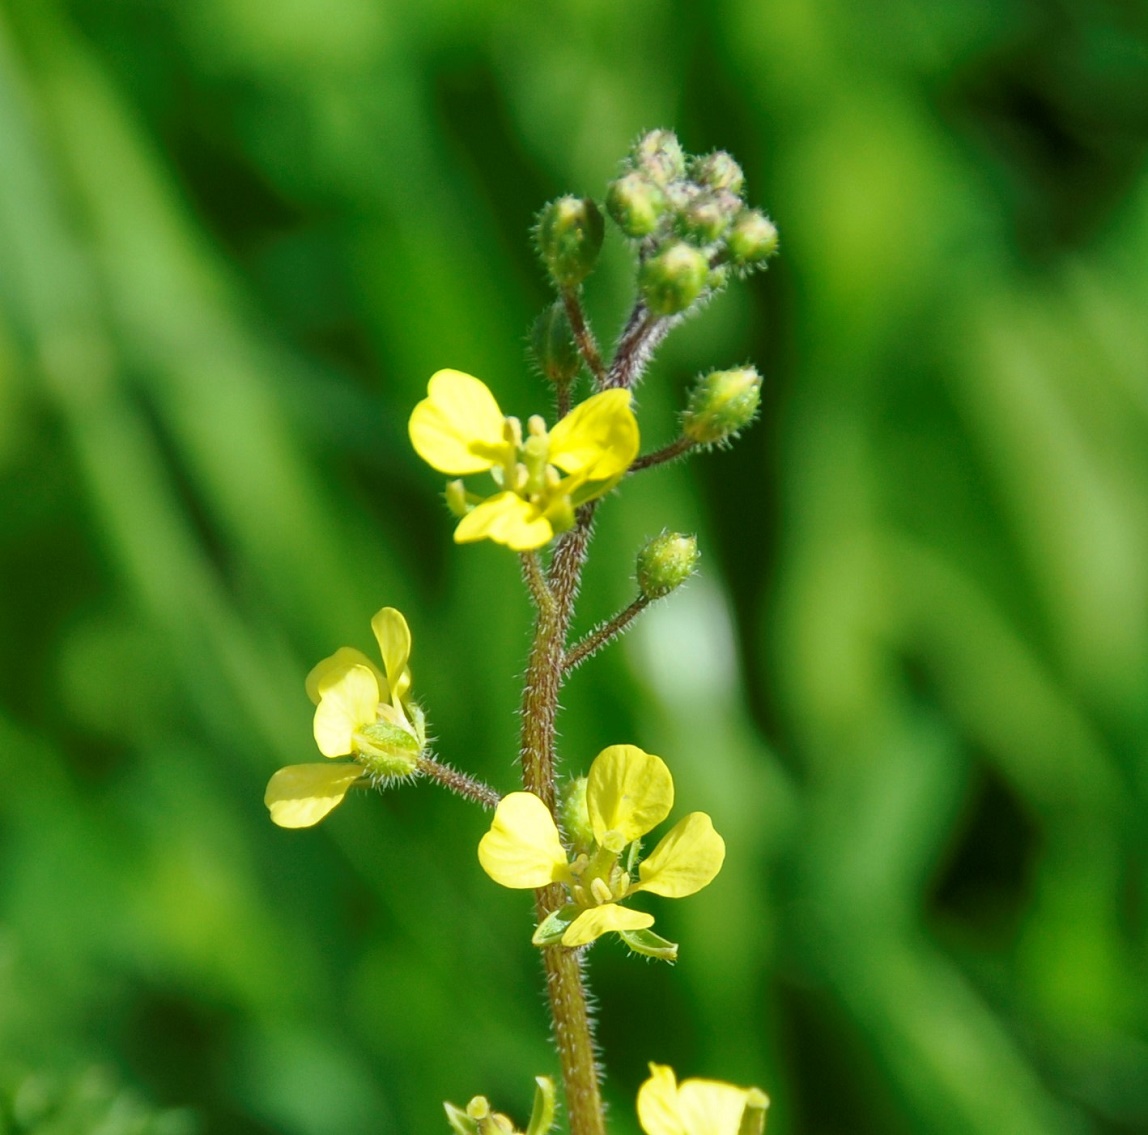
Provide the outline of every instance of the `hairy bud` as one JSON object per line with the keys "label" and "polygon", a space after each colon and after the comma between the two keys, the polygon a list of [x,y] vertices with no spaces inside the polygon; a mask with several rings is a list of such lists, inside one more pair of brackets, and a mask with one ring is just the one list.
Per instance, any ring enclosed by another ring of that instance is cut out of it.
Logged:
{"label": "hairy bud", "polygon": [[753,367],[710,372],[698,380],[690,395],[687,409],[683,415],[682,426],[683,435],[698,444],[706,445],[721,443],[730,439],[754,418],[760,403],[761,377]]}
{"label": "hairy bud", "polygon": [[636,572],[639,589],[643,597],[650,600],[662,598],[684,583],[694,572],[699,556],[696,537],[669,532],[664,532],[650,540],[637,554]]}
{"label": "hairy bud", "polygon": [[653,181],[661,186],[685,176],[685,157],[676,135],[670,130],[654,130],[641,137],[631,151],[631,161],[635,168],[643,172]]}
{"label": "hairy bud", "polygon": [[556,385],[562,386],[572,381],[579,373],[581,361],[563,302],[558,301],[541,313],[533,324],[530,337],[531,352],[537,365],[543,376]]}
{"label": "hairy bud", "polygon": [[726,239],[726,245],[733,263],[740,265],[749,265],[765,261],[777,252],[779,240],[778,230],[771,220],[758,210],[744,210],[735,220]]}
{"label": "hairy bud", "polygon": [[740,201],[730,193],[701,193],[688,203],[679,214],[679,226],[684,236],[693,243],[704,245],[710,244],[721,238],[740,209]]}
{"label": "hairy bud", "polygon": [[660,316],[674,315],[683,311],[698,298],[706,284],[709,270],[708,261],[703,253],[687,244],[678,242],[670,245],[644,264],[639,275],[639,285],[646,304],[653,313]]}
{"label": "hairy bud", "polygon": [[610,183],[607,190],[606,205],[609,214],[627,236],[636,239],[644,237],[654,232],[666,206],[666,197],[659,185],[643,172],[633,171]]}
{"label": "hairy bud", "polygon": [[744,174],[739,164],[726,151],[718,151],[696,158],[691,161],[689,169],[690,178],[698,185],[717,190],[727,190],[735,195],[740,195],[744,187]]}
{"label": "hairy bud", "polygon": [[536,237],[540,255],[554,283],[560,287],[575,287],[594,269],[604,238],[604,220],[598,207],[592,200],[566,196],[546,205],[539,217],[536,228]]}
{"label": "hairy bud", "polygon": [[411,732],[399,725],[380,720],[360,728],[355,737],[357,756],[365,768],[373,775],[379,777],[401,777],[410,775],[417,770],[422,745]]}

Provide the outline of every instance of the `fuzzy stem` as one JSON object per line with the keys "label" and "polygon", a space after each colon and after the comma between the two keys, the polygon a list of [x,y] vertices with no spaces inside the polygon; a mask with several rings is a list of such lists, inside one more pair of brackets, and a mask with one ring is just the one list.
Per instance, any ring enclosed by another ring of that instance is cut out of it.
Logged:
{"label": "fuzzy stem", "polygon": [[580,300],[580,289],[576,288],[562,288],[561,295],[567,316],[578,350],[590,371],[597,386],[603,386],[606,373],[596,339],[590,327]]}
{"label": "fuzzy stem", "polygon": [[566,653],[563,664],[564,671],[569,672],[623,633],[629,625],[650,603],[650,599],[642,594],[628,606],[608,621],[602,624],[589,633]]}
{"label": "fuzzy stem", "polygon": [[528,551],[521,554],[524,577],[536,608],[540,611],[553,609],[555,601],[549,584],[543,572],[537,551]]}
{"label": "fuzzy stem", "polygon": [[644,303],[638,300],[621,335],[609,370],[599,384],[600,390],[618,387],[632,389],[636,386],[657,347],[676,324],[680,321],[680,317],[658,317],[649,312]]}
{"label": "fuzzy stem", "polygon": [[688,453],[698,444],[688,437],[682,436],[661,449],[638,457],[628,469],[628,473],[633,473],[671,461]]}
{"label": "fuzzy stem", "polygon": [[[579,508],[576,525],[559,541],[549,568],[547,589],[554,602],[539,606],[523,695],[521,735],[521,757],[524,787],[539,796],[555,813],[555,727],[567,635],[591,533],[596,501]],[[578,952],[561,946],[544,948],[543,955],[554,1033],[564,1080],[570,1135],[606,1135],[594,1048],[594,1040]],[[535,903],[539,923],[565,902],[562,887],[554,885],[536,890]]]}
{"label": "fuzzy stem", "polygon": [[461,797],[472,801],[489,810],[496,808],[501,798],[497,792],[480,781],[424,753],[418,760],[418,771]]}

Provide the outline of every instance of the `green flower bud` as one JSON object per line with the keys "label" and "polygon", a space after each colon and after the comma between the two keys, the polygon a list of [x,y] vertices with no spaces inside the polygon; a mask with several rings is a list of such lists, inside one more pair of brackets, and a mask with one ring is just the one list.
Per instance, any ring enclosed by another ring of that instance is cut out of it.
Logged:
{"label": "green flower bud", "polygon": [[733,262],[741,266],[762,262],[777,253],[779,239],[778,230],[771,220],[758,210],[744,210],[735,220],[726,239],[726,246]]}
{"label": "green flower bud", "polygon": [[685,173],[685,157],[676,135],[669,130],[654,130],[641,137],[631,151],[631,160],[635,168],[643,172],[660,186],[683,177]]}
{"label": "green flower bud", "polygon": [[444,1102],[443,1106],[445,1111],[448,1123],[455,1135],[478,1135],[478,1126],[476,1121],[467,1114],[467,1112],[448,1102]]}
{"label": "green flower bud", "polygon": [[575,287],[593,270],[604,238],[604,218],[593,200],[566,196],[547,205],[541,213],[536,226],[536,236],[540,255],[553,281],[560,287]]}
{"label": "green flower bud", "polygon": [[707,259],[703,253],[687,244],[681,242],[672,244],[644,263],[639,273],[639,286],[647,306],[655,315],[668,316],[682,312],[696,300],[705,286],[709,269]]}
{"label": "green flower bud", "polygon": [[664,532],[648,541],[638,554],[636,568],[637,580],[640,592],[645,599],[652,600],[662,598],[684,583],[694,572],[699,556],[696,537],[668,532]]}
{"label": "green flower bud", "polygon": [[568,384],[578,375],[581,365],[581,360],[563,303],[558,301],[541,313],[535,321],[531,330],[530,347],[534,359],[543,376],[556,385],[561,386]]}
{"label": "green flower bud", "polygon": [[595,839],[588,810],[587,797],[587,777],[579,777],[571,780],[565,785],[562,791],[559,816],[561,825],[575,852],[588,852],[594,847]]}
{"label": "green flower bud", "polygon": [[365,726],[356,733],[356,754],[360,762],[373,776],[386,778],[407,776],[416,771],[422,746],[417,738],[409,730],[391,722],[380,720]]}
{"label": "green flower bud", "polygon": [[691,242],[701,245],[711,244],[722,237],[740,208],[740,202],[729,193],[712,194],[707,193],[698,195],[681,210],[678,221],[680,231]]}
{"label": "green flower bud", "polygon": [[682,421],[683,434],[696,443],[706,445],[727,441],[754,419],[760,403],[761,377],[753,367],[712,372],[700,378],[692,390]]}
{"label": "green flower bud", "polygon": [[727,190],[736,195],[740,195],[744,186],[744,175],[740,166],[727,152],[718,151],[696,158],[691,161],[689,171],[690,177],[696,184],[713,189]]}
{"label": "green flower bud", "polygon": [[661,188],[649,177],[639,171],[633,171],[608,184],[606,206],[609,214],[627,236],[637,239],[654,232],[666,206],[666,198]]}

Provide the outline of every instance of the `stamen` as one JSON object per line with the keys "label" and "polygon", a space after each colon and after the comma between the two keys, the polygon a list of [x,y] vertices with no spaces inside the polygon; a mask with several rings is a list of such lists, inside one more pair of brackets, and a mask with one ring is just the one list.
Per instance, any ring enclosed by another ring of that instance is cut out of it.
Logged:
{"label": "stamen", "polygon": [[602,878],[593,878],[590,883],[590,889],[591,893],[598,904],[604,904],[613,901],[615,896],[613,895],[609,886]]}

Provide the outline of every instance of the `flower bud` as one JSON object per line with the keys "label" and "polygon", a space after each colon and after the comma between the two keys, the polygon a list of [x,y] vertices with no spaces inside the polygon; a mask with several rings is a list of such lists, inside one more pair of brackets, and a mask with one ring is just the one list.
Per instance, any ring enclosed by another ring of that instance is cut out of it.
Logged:
{"label": "flower bud", "polygon": [[666,198],[661,188],[649,177],[638,171],[633,171],[608,184],[606,206],[610,215],[628,237],[637,239],[648,235],[655,230],[666,205]]}
{"label": "flower bud", "polygon": [[558,301],[541,313],[533,324],[530,339],[530,349],[536,363],[543,376],[556,385],[563,386],[569,383],[578,375],[581,365],[581,360],[563,303]]}
{"label": "flower bud", "polygon": [[409,731],[400,725],[384,720],[378,720],[358,730],[355,736],[355,751],[360,762],[373,776],[386,778],[407,776],[416,771],[421,750],[419,740]]}
{"label": "flower bud", "polygon": [[727,190],[736,195],[740,195],[744,186],[744,175],[740,166],[727,152],[718,151],[696,158],[691,161],[689,171],[690,177],[696,184],[713,189]]}
{"label": "flower bud", "polygon": [[571,780],[563,787],[559,812],[561,825],[575,852],[589,852],[594,846],[595,838],[588,811],[587,796],[588,778],[579,777]]}
{"label": "flower bud", "polygon": [[662,598],[684,583],[694,572],[699,556],[696,537],[668,532],[664,532],[648,541],[638,554],[636,566],[637,581],[641,595],[649,600]]}
{"label": "flower bud", "polygon": [[644,263],[639,274],[639,285],[646,304],[653,313],[660,316],[674,315],[685,310],[697,299],[705,285],[708,274],[708,263],[704,254],[687,244],[681,242],[672,244]]}
{"label": "flower bud", "polygon": [[740,266],[762,262],[777,253],[779,240],[778,231],[773,222],[758,210],[744,210],[735,220],[726,239],[726,246],[733,262]]}
{"label": "flower bud", "polygon": [[604,222],[601,212],[592,200],[566,196],[551,203],[544,208],[537,222],[536,235],[540,255],[553,281],[560,287],[575,287],[593,270],[604,238]]}
{"label": "flower bud", "polygon": [[755,417],[760,401],[761,377],[753,367],[716,371],[699,379],[692,391],[682,421],[682,434],[696,443],[706,445],[724,442],[732,437]]}
{"label": "flower bud", "polygon": [[635,168],[643,172],[660,186],[681,178],[685,175],[685,158],[680,144],[675,134],[667,130],[654,130],[641,137],[631,151],[631,160]]}
{"label": "flower bud", "polygon": [[740,205],[736,198],[729,194],[707,194],[698,195],[681,210],[678,221],[681,232],[691,242],[701,245],[709,244],[721,238],[728,228]]}

